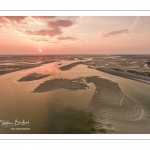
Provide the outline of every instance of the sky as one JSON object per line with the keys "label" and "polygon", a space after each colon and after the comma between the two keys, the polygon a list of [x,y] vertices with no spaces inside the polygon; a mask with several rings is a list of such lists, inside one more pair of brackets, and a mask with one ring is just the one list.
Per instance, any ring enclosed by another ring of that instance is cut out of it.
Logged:
{"label": "sky", "polygon": [[150,54],[150,17],[144,16],[81,16],[0,16],[0,54],[64,54]]}

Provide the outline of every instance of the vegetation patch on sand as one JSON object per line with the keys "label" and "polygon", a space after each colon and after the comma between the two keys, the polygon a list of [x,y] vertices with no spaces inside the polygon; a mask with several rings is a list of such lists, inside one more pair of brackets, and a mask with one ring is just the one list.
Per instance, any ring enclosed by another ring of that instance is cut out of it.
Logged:
{"label": "vegetation patch on sand", "polygon": [[23,77],[18,80],[20,82],[27,81],[31,81],[38,80],[49,76],[51,75],[46,74],[34,73],[30,73],[32,74],[28,74],[28,75]]}
{"label": "vegetation patch on sand", "polygon": [[71,63],[71,64],[64,66],[60,67],[59,69],[63,71],[65,71],[70,69],[80,64],[82,64],[84,63],[80,61],[80,62]]}
{"label": "vegetation patch on sand", "polygon": [[82,78],[72,79],[67,79],[59,78],[61,79],[56,79],[48,80],[38,86],[33,92],[36,93],[40,93],[49,91],[62,88],[64,89],[73,90],[87,90],[85,89],[90,87],[85,83],[83,82]]}
{"label": "vegetation patch on sand", "polygon": [[78,61],[80,62],[75,62],[61,67],[59,69],[63,71],[64,71],[68,70],[78,65],[83,64],[88,65],[92,65],[90,64],[95,62],[92,61]]}
{"label": "vegetation patch on sand", "polygon": [[124,72],[126,71],[116,68],[109,68],[111,69],[115,69],[113,70],[120,71]]}

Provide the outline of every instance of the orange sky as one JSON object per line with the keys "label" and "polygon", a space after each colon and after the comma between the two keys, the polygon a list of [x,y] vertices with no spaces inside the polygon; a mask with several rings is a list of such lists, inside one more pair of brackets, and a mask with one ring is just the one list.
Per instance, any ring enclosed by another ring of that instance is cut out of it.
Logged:
{"label": "orange sky", "polygon": [[[36,16],[32,17],[26,16],[11,16],[13,17],[6,16],[2,17],[1,15],[0,20],[0,54],[63,54],[150,54],[150,17],[142,17],[132,16],[126,17],[122,16],[114,17],[102,17],[82,16],[73,17],[65,16],[67,17],[44,16]],[[38,52],[41,48],[42,52]]]}

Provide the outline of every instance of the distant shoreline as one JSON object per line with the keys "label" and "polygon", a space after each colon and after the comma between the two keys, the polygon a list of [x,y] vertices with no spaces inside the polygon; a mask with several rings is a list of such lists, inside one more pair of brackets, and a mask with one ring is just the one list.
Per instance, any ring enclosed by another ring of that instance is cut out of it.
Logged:
{"label": "distant shoreline", "polygon": [[146,55],[144,56],[150,55],[150,54],[4,54],[0,54],[0,57],[7,56],[56,56],[54,55],[59,56],[63,55],[61,56],[68,55],[66,56],[71,55],[73,55],[78,56],[78,55],[82,56],[83,55],[83,56],[88,55],[93,55],[93,56],[97,55],[106,56],[111,56],[109,55],[114,56],[118,55],[121,56],[133,56],[142,55]]}
{"label": "distant shoreline", "polygon": [[150,85],[150,78],[145,76],[142,76],[127,72],[123,72],[112,69],[107,68],[103,68],[99,67],[101,68],[96,68],[96,70],[104,72],[110,74],[121,77],[134,80],[146,83],[149,83]]}

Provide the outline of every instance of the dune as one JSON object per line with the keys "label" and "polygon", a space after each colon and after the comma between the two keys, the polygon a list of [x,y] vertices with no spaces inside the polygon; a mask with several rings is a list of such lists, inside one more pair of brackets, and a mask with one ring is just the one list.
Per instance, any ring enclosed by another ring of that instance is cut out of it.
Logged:
{"label": "dune", "polygon": [[28,74],[28,75],[23,77],[18,80],[20,82],[27,81],[31,81],[38,80],[49,76],[51,75],[46,74],[34,73],[30,73],[32,74]]}

